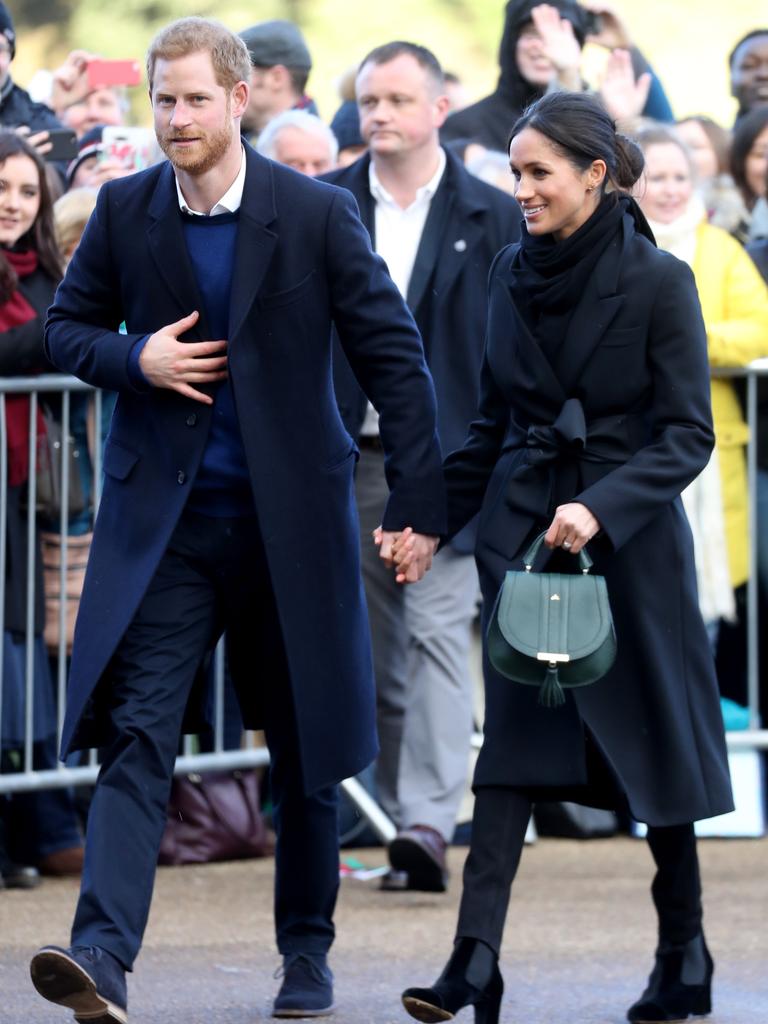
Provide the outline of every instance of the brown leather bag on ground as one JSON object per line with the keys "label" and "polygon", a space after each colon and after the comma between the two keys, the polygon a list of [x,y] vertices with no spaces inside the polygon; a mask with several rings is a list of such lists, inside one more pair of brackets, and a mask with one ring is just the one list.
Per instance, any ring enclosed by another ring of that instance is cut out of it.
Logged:
{"label": "brown leather bag on ground", "polygon": [[168,820],[160,848],[159,863],[163,865],[193,864],[268,856],[274,853],[274,836],[267,827],[261,813],[258,775],[255,769],[183,775],[174,779],[168,807]]}

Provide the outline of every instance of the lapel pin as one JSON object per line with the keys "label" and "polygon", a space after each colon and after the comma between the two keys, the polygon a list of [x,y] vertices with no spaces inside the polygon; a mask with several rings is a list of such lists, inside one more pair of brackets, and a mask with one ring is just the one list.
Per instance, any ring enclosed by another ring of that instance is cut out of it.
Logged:
{"label": "lapel pin", "polygon": [[454,251],[461,253],[467,250],[467,242],[463,239],[459,239],[454,242]]}

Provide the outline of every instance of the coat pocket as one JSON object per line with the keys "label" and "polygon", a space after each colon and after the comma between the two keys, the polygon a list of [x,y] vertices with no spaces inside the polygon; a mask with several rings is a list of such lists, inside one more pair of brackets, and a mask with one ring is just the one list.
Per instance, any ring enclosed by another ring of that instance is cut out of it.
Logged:
{"label": "coat pocket", "polygon": [[274,309],[289,305],[299,300],[310,287],[316,272],[313,268],[308,275],[295,285],[287,289],[272,293],[263,295],[258,298],[258,305],[261,310]]}
{"label": "coat pocket", "polygon": [[643,341],[646,335],[646,329],[642,326],[620,329],[610,329],[605,332],[600,342],[600,347],[616,348],[636,344]]}
{"label": "coat pocket", "polygon": [[125,480],[139,459],[139,455],[113,440],[108,438],[105,446],[103,460],[103,469],[106,474],[117,480]]}

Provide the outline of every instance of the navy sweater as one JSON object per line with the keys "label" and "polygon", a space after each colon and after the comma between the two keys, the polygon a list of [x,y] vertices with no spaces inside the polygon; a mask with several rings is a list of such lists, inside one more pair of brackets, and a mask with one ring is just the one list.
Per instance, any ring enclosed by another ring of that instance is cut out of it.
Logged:
{"label": "navy sweater", "polygon": [[[215,393],[211,428],[203,457],[187,506],[203,514],[219,517],[252,515],[255,510],[243,443],[236,412],[231,382],[228,378],[218,386]],[[186,243],[202,298],[211,333],[210,340],[229,339],[229,313],[239,216],[236,212],[207,217],[182,214]]]}

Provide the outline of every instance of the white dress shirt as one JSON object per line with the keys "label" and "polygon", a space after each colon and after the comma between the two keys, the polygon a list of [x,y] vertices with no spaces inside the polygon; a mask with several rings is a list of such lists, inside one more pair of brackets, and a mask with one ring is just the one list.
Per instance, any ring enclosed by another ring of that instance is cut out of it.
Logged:
{"label": "white dress shirt", "polygon": [[[404,210],[384,188],[377,176],[373,161],[369,165],[369,189],[375,201],[375,250],[385,261],[393,281],[404,298],[406,297],[419,245],[432,200],[439,186],[446,167],[446,158],[444,150],[439,147],[437,168],[431,179],[417,190],[415,200]],[[378,414],[369,402],[361,432],[365,437],[378,435]]]}
{"label": "white dress shirt", "polygon": [[208,214],[190,208],[184,198],[177,176],[175,181],[179,205],[182,212],[196,216],[213,216],[229,212],[236,212],[241,205],[245,179],[246,167],[245,152],[241,146],[241,162],[239,171],[233,183]]}

